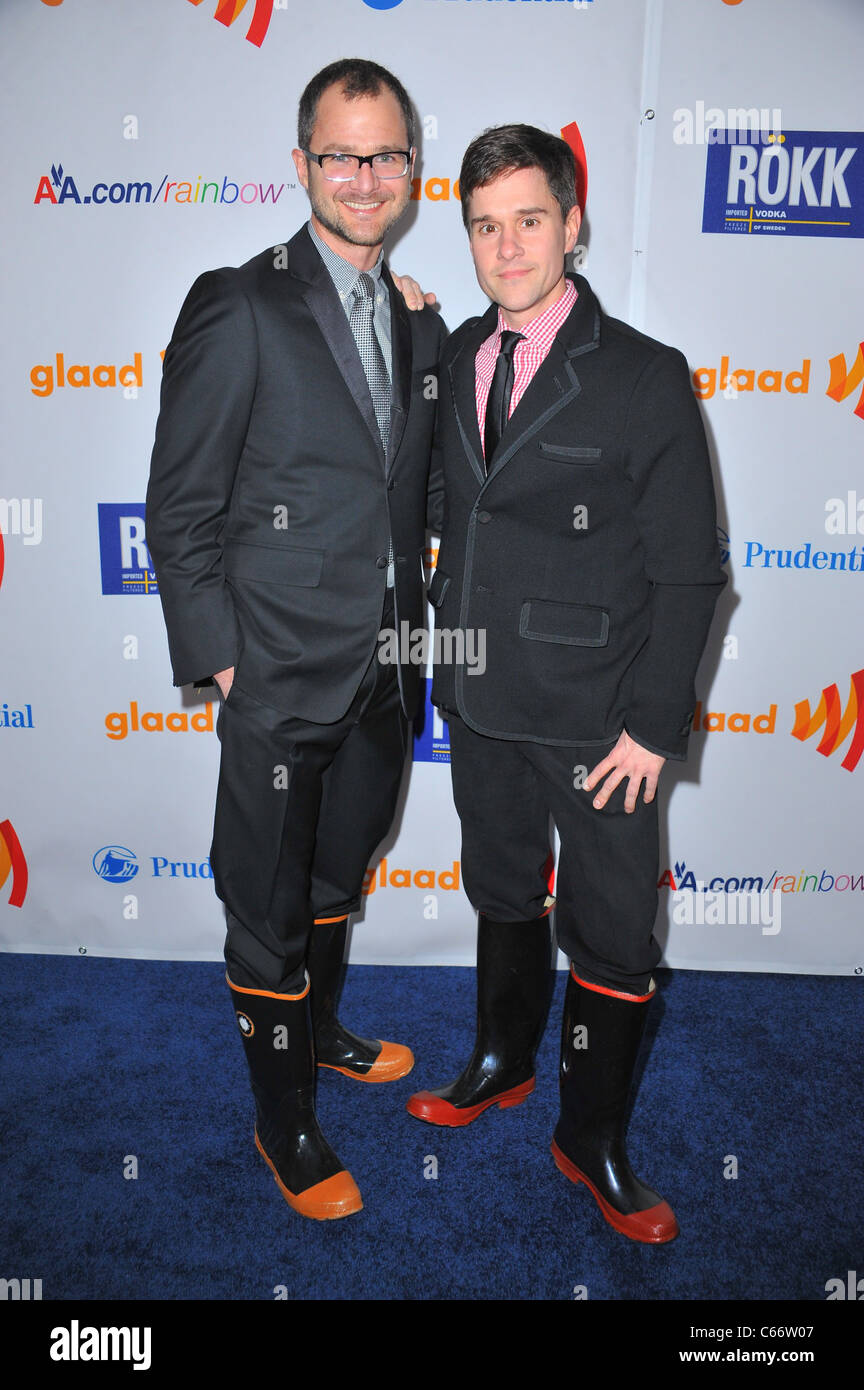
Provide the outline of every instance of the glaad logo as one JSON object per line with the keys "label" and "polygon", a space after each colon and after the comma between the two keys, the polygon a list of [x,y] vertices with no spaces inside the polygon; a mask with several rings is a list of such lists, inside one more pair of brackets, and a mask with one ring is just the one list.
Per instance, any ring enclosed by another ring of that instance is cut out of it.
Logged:
{"label": "glaad logo", "polygon": [[102,363],[94,365],[75,363],[66,366],[64,353],[55,354],[55,364],[35,364],[30,371],[31,393],[41,398],[51,396],[55,389],[97,387],[105,389],[119,386],[136,390],[143,387],[143,357],[139,351],[133,354],[133,362],[121,365]]}
{"label": "glaad logo", "polygon": [[768,143],[735,141],[738,132],[714,131],[707,149],[702,231],[707,233],[746,234],[765,232],[802,236],[864,237],[864,162],[860,156],[861,133],[849,132],[817,132],[789,131],[769,135]]}
{"label": "glaad logo", "polygon": [[11,872],[12,877],[9,904],[20,908],[23,904],[28,886],[28,872],[26,860],[16,833],[9,819],[0,822],[0,889],[2,889]]}
{"label": "glaad logo", "polygon": [[859,346],[857,355],[847,372],[845,355],[841,353],[829,359],[830,379],[826,392],[829,397],[838,403],[843,401],[861,384],[862,390],[854,410],[854,414],[864,420],[864,341]]}
{"label": "glaad logo", "polygon": [[130,704],[128,716],[125,711],[112,711],[105,715],[106,736],[114,741],[126,739],[130,732],[214,732],[213,714],[215,701],[209,701],[198,714],[175,710],[168,712],[148,710],[139,711],[138,702],[133,700]]}
{"label": "glaad logo", "polygon": [[791,734],[803,742],[824,726],[824,733],[815,750],[826,758],[835,752],[851,732],[852,737],[841,766],[850,773],[855,769],[864,751],[864,668],[852,674],[850,680],[850,693],[846,708],[842,710],[837,683],[823,689],[819,704],[812,715],[809,701],[805,699],[795,705],[795,722]]}
{"label": "glaad logo", "polygon": [[126,883],[137,875],[139,868],[135,854],[126,848],[118,845],[109,845],[100,849],[93,857],[92,863],[95,871],[100,878],[110,883]]}
{"label": "glaad logo", "polygon": [[453,861],[451,869],[438,872],[430,868],[417,870],[388,868],[388,861],[385,857],[374,869],[367,870],[363,880],[362,891],[364,895],[371,895],[379,887],[436,889],[450,891],[458,891],[460,887],[460,861]]}
{"label": "glaad logo", "polygon": [[[266,36],[274,7],[274,0],[254,0],[254,8],[249,26],[245,36],[247,41],[260,48]],[[218,0],[214,16],[217,21],[228,27],[232,25],[246,6],[248,0]],[[202,0],[189,0],[194,5],[202,4]],[[285,8],[283,4],[277,8]]]}
{"label": "glaad logo", "polygon": [[146,542],[144,504],[117,504],[99,503],[98,518],[102,589],[102,594],[158,594],[158,585]]}

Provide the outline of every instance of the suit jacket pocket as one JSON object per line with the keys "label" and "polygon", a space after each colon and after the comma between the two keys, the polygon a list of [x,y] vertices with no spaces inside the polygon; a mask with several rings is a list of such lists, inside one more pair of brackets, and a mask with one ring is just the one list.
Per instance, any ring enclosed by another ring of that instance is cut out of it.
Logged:
{"label": "suit jacket pocket", "polygon": [[267,546],[237,541],[228,541],[224,551],[224,566],[226,575],[234,578],[301,587],[317,587],[320,582],[325,554],[325,550],[291,547]]}
{"label": "suit jacket pocket", "polygon": [[602,450],[598,447],[568,447],[539,441],[539,449],[542,455],[565,462],[588,463],[598,463],[602,457]]}
{"label": "suit jacket pocket", "polygon": [[438,609],[443,602],[447,590],[450,584],[450,577],[444,574],[437,567],[428,588],[427,597],[429,602],[434,608]]}
{"label": "suit jacket pocket", "polygon": [[609,616],[607,611],[595,606],[572,604],[533,599],[523,602],[520,614],[519,632],[522,637],[535,640],[575,646],[598,647],[607,645],[609,634]]}

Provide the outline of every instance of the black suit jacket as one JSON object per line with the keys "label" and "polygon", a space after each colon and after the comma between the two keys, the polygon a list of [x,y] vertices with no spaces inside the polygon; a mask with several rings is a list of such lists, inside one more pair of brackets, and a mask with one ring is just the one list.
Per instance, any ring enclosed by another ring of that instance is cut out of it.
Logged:
{"label": "black suit jacket", "polygon": [[[159,582],[176,685],[234,666],[236,686],[270,706],[318,722],[334,722],[348,709],[375,646],[385,592],[389,535],[394,547],[397,620],[421,625],[427,477],[436,406],[435,374],[444,328],[430,309],[409,314],[389,278],[393,367],[393,407],[388,454],[384,456],[366,377],[348,321],[328,272],[305,227],[286,246],[269,249],[242,266],[205,273],[195,282],[184,304],[164,359],[161,401],[147,500],[147,536]],[[403,707],[410,717],[418,700],[419,670],[406,661],[399,670]]]}
{"label": "black suit jacket", "polygon": [[684,758],[695,701],[694,679],[717,597],[725,581],[717,544],[714,495],[703,426],[682,354],[603,314],[585,278],[575,275],[579,297],[539,370],[511,416],[486,477],[475,405],[475,353],[494,330],[498,306],[456,330],[445,347],[440,374],[441,403],[435,489],[442,542],[430,593],[440,630],[470,629],[485,634],[485,673],[441,659],[434,675],[433,700],[485,735],[562,745],[606,742],[625,729],[638,743],[669,758]]}

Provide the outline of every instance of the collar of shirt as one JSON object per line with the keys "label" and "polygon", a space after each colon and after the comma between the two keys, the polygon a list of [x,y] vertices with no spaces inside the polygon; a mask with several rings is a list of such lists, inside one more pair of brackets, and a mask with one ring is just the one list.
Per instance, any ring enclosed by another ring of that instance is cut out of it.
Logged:
{"label": "collar of shirt", "polygon": [[[346,313],[350,312],[350,298],[361,273],[358,268],[332,250],[317,233],[310,220],[307,226],[310,235],[330,275]],[[372,277],[376,284],[376,303],[380,302],[379,294],[386,294],[386,286],[380,277],[383,263],[383,247],[375,264],[367,273]]]}
{"label": "collar of shirt", "polygon": [[[518,330],[524,339],[515,345],[513,355],[514,375],[509,414],[513,413],[538,369],[548,354],[557,335],[575,304],[578,294],[574,281],[567,278],[565,292],[549,308]],[[475,392],[478,420],[482,439],[486,406],[499,349],[501,333],[508,329],[500,308],[495,332],[481,344],[475,358]]]}

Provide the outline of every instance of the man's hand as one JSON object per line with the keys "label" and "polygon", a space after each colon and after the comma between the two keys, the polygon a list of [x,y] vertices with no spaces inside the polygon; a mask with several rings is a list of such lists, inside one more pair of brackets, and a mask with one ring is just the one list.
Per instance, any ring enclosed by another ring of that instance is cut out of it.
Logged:
{"label": "man's hand", "polygon": [[412,277],[405,275],[397,275],[391,272],[393,281],[397,289],[402,293],[406,307],[410,310],[421,310],[425,305],[434,306],[437,302],[437,296],[431,292],[424,293],[418,283]]}
{"label": "man's hand", "polygon": [[625,812],[635,812],[640,786],[645,781],[644,801],[649,804],[655,796],[660,771],[666,759],[643,748],[631,739],[627,732],[622,732],[614,748],[591,772],[583,784],[584,790],[590,792],[605,777],[602,787],[593,801],[595,809],[602,809],[615,789],[625,777],[629,779],[625,800]]}
{"label": "man's hand", "polygon": [[217,673],[213,673],[213,678],[222,693],[223,698],[227,699],[233,681],[235,668],[231,667]]}

